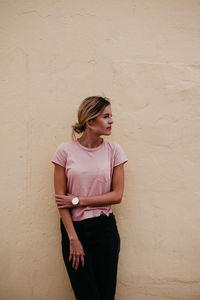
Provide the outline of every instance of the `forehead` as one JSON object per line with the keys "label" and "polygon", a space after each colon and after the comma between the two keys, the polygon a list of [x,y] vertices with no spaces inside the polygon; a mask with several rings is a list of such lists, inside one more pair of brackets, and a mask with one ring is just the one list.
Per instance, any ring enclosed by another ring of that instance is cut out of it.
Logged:
{"label": "forehead", "polygon": [[107,105],[101,113],[102,114],[111,114],[112,112],[110,103],[109,105]]}

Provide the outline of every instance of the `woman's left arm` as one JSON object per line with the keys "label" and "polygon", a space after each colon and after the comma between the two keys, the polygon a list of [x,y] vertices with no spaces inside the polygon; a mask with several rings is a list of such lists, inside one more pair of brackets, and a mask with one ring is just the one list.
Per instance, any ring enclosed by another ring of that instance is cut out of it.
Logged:
{"label": "woman's left arm", "polygon": [[[77,206],[101,206],[108,205],[117,204],[121,202],[123,196],[124,186],[124,165],[123,163],[115,167],[114,167],[111,186],[111,192],[106,193],[101,195],[86,197],[78,197],[79,199],[79,205]],[[74,197],[76,197],[77,196],[73,195],[67,194],[69,195],[56,195],[56,201],[58,208],[74,207],[71,202]]]}

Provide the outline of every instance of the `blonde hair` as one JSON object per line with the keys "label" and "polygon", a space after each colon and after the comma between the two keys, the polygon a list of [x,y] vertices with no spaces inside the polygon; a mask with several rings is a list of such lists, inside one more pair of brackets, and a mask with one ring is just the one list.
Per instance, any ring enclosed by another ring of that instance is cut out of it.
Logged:
{"label": "blonde hair", "polygon": [[106,106],[110,104],[110,99],[106,97],[96,96],[91,96],[86,98],[81,102],[81,103],[78,109],[78,122],[77,122],[73,125],[72,126],[72,139],[76,141],[76,137],[75,133],[81,134],[86,128],[86,122],[96,117],[103,111]]}

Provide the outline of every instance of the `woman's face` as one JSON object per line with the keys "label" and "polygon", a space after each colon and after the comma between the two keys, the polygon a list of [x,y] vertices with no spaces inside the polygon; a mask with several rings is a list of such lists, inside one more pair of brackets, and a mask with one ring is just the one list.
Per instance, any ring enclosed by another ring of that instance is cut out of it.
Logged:
{"label": "woman's face", "polygon": [[102,135],[110,135],[111,133],[112,126],[113,122],[112,115],[111,105],[107,105],[103,111],[94,119],[89,121],[89,126],[95,134]]}

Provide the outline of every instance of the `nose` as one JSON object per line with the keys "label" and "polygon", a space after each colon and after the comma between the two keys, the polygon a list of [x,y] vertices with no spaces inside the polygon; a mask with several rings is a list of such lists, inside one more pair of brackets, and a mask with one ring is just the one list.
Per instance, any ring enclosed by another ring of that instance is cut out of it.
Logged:
{"label": "nose", "polygon": [[114,122],[111,116],[109,119],[109,123],[112,124]]}

